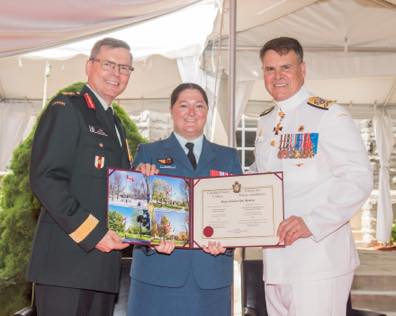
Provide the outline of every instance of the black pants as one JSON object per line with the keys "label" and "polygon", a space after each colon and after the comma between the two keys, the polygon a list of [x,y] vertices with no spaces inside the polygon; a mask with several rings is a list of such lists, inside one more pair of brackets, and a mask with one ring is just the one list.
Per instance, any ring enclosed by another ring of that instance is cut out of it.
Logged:
{"label": "black pants", "polygon": [[115,293],[101,292],[91,290],[79,289],[55,286],[40,284],[35,284],[35,297],[37,312],[37,316],[112,316],[113,312],[116,294]]}

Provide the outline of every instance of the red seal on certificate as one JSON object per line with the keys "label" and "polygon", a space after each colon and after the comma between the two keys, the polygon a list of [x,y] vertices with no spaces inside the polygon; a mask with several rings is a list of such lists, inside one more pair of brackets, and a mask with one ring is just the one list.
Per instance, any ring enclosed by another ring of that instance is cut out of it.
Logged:
{"label": "red seal on certificate", "polygon": [[203,233],[205,237],[211,237],[213,235],[214,231],[212,227],[211,226],[207,226],[203,229]]}

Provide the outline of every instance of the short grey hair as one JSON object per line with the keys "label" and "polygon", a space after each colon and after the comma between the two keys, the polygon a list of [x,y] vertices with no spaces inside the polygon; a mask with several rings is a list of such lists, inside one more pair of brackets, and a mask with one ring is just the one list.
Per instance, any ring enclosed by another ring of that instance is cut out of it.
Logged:
{"label": "short grey hair", "polygon": [[100,40],[95,43],[91,50],[90,57],[90,59],[95,59],[99,53],[101,48],[104,46],[111,48],[123,48],[128,50],[130,54],[131,60],[133,59],[132,55],[130,51],[130,47],[125,41],[113,38],[108,37]]}

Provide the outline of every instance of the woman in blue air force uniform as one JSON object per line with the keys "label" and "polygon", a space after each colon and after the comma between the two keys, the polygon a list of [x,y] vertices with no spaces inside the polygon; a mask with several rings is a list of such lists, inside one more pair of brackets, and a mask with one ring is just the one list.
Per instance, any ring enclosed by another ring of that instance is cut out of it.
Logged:
{"label": "woman in blue air force uniform", "polygon": [[[154,249],[142,246],[134,247],[128,307],[128,316],[135,316],[142,315],[181,316],[186,315],[191,316],[206,315],[227,316],[231,315],[231,294],[233,253],[231,249],[227,250],[217,243],[212,243],[201,250],[174,249],[173,242],[165,241]],[[207,117],[208,109],[208,102],[206,93],[199,85],[188,83],[182,83],[172,92],[170,110],[173,121],[174,132],[167,139],[148,144],[141,144],[134,161],[134,166],[147,163],[155,165],[161,174],[165,174],[189,177],[209,177],[211,173],[221,171],[227,174],[241,174],[241,168],[236,149],[218,145],[210,142],[204,137],[203,132]]]}

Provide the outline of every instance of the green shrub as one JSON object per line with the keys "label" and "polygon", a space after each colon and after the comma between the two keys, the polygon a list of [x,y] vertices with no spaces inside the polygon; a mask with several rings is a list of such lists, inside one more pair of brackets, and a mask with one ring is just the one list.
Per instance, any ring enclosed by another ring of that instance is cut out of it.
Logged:
{"label": "green shrub", "polygon": [[[35,127],[24,142],[15,149],[10,166],[11,173],[3,177],[0,192],[0,316],[6,316],[11,315],[16,311],[30,304],[31,286],[25,279],[26,270],[30,254],[31,243],[40,208],[40,203],[33,195],[30,189],[29,180],[29,167],[32,143]],[[138,144],[146,141],[139,133],[136,126],[132,121],[124,110],[115,102],[113,102],[114,109],[125,128],[129,146],[133,155]],[[74,83],[59,92],[70,91],[80,91],[84,83]]]}

